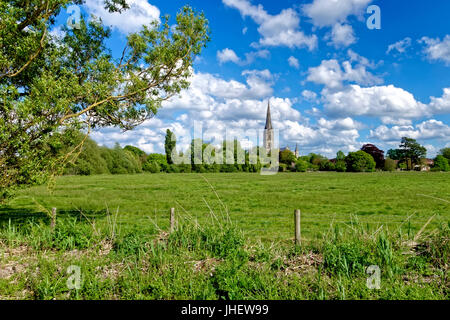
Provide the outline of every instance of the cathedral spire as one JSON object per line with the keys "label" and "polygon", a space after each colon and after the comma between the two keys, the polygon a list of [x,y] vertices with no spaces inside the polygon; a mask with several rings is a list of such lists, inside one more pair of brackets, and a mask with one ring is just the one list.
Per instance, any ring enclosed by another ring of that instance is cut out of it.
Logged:
{"label": "cathedral spire", "polygon": [[268,103],[267,112],[266,123],[264,133],[264,146],[267,152],[271,152],[274,146],[274,135],[271,118],[270,107],[270,99]]}
{"label": "cathedral spire", "polygon": [[272,127],[271,115],[270,110],[270,99],[268,102],[267,114],[266,119],[266,123],[265,128],[266,130],[270,130],[274,129]]}

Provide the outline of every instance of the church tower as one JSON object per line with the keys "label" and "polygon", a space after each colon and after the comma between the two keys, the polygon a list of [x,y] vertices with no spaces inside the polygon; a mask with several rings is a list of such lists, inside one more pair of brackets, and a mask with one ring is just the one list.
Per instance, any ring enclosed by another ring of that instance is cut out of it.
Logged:
{"label": "church tower", "polygon": [[299,158],[300,154],[299,153],[298,144],[296,144],[295,153],[294,153],[296,158]]}
{"label": "church tower", "polygon": [[271,118],[270,105],[270,101],[269,99],[267,111],[266,122],[264,133],[264,147],[268,154],[273,148],[274,150],[274,136]]}

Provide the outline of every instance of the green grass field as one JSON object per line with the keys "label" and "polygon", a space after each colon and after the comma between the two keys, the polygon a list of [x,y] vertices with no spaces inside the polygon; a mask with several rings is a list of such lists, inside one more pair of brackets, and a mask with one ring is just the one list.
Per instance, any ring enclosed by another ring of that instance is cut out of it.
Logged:
{"label": "green grass field", "polygon": [[[1,242],[0,298],[65,299],[69,298],[92,299],[401,299],[448,299],[449,287],[448,269],[450,209],[450,173],[404,173],[354,174],[330,173],[290,173],[267,176],[255,174],[153,174],[57,178],[54,189],[41,186],[22,191],[0,209]],[[366,286],[365,268],[371,264],[381,265],[384,285],[381,290],[369,290]],[[69,290],[65,283],[67,266],[74,264],[83,266],[83,287],[79,290]],[[294,247],[294,209],[302,210],[302,247]],[[179,225],[178,230],[168,236],[170,207],[175,207]],[[52,207],[58,208],[56,230],[50,230],[48,214]],[[404,246],[407,242],[416,241],[414,247]]]}
{"label": "green grass field", "polygon": [[112,212],[119,210],[118,218],[123,227],[153,227],[150,219],[165,227],[169,226],[168,212],[171,207],[182,213],[186,211],[201,221],[210,217],[210,210],[217,211],[223,210],[220,200],[225,205],[232,219],[250,238],[271,241],[292,239],[293,213],[295,209],[302,209],[302,235],[307,239],[319,238],[329,227],[332,221],[349,223],[352,215],[374,228],[382,226],[394,230],[410,216],[411,228],[417,231],[433,215],[437,215],[433,223],[450,220],[450,211],[448,203],[431,197],[450,200],[450,173],[394,173],[358,174],[316,173],[302,174],[293,173],[264,176],[253,174],[238,173],[234,174],[170,174],[78,177],[65,177],[58,179],[54,190],[50,192],[46,186],[37,187],[22,192],[0,212],[4,220],[9,214],[14,218],[16,212],[32,216],[34,212],[44,211],[36,203],[48,209],[55,207],[63,214],[77,214],[81,211],[88,215],[103,215],[107,207]]}

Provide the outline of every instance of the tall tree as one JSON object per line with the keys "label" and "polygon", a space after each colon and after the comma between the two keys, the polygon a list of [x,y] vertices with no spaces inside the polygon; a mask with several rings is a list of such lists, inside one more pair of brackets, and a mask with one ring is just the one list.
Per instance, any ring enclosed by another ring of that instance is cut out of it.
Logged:
{"label": "tall tree", "polygon": [[[76,150],[60,157],[55,157],[54,149],[58,142],[58,134],[67,130],[78,129],[89,133],[91,129],[109,126],[115,126],[125,130],[129,130],[155,115],[162,103],[188,87],[194,58],[198,55],[209,40],[208,22],[203,14],[196,13],[189,7],[185,7],[177,14],[176,21],[169,24],[169,17],[163,18],[161,23],[155,22],[142,28],[139,33],[128,34],[121,58],[114,59],[105,43],[112,33],[98,20],[87,21],[83,16],[78,28],[64,28],[65,37],[60,38],[53,36],[48,32],[54,25],[56,17],[62,9],[71,4],[82,4],[83,0],[0,0],[0,198],[17,186],[43,182],[52,174],[58,174],[71,156],[77,154]],[[128,7],[125,0],[105,0],[105,7],[112,11],[120,12]]]}
{"label": "tall tree", "polygon": [[345,156],[344,151],[343,153],[340,149],[337,153],[336,157],[336,161],[343,161],[345,160]]}
{"label": "tall tree", "polygon": [[389,149],[387,153],[387,157],[393,160],[402,160],[404,158],[403,153],[403,151],[399,149]]}
{"label": "tall tree", "polygon": [[444,156],[446,159],[450,161],[450,148],[444,148],[440,150],[440,155]]}
{"label": "tall tree", "polygon": [[173,134],[171,130],[167,129],[166,133],[165,142],[165,150],[167,162],[169,165],[173,164],[172,154],[173,150],[176,150],[176,138],[174,134]]}
{"label": "tall tree", "polygon": [[408,169],[411,170],[414,168],[414,165],[420,163],[420,159],[425,157],[427,152],[426,148],[422,146],[414,139],[406,137],[403,137],[400,146],[399,146],[405,161],[406,161]]}
{"label": "tall tree", "polygon": [[363,151],[371,155],[374,159],[376,163],[376,168],[381,169],[384,167],[385,158],[384,157],[384,151],[379,149],[375,145],[371,144],[366,144],[360,149]]}
{"label": "tall tree", "polygon": [[297,160],[293,152],[286,148],[282,151],[280,151],[279,156],[280,156],[279,161],[281,163],[283,163],[289,166],[290,166],[294,163],[296,163],[296,159]]}

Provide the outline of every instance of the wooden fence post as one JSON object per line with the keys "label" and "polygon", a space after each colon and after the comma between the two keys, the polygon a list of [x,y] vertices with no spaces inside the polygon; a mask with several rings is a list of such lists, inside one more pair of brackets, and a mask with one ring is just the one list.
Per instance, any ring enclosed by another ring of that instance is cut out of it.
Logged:
{"label": "wooden fence post", "polygon": [[175,228],[175,208],[171,208],[170,211],[170,232],[173,232]]}
{"label": "wooden fence post", "polygon": [[295,222],[295,243],[296,245],[300,245],[301,243],[301,211],[298,209],[296,209],[294,214]]}
{"label": "wooden fence post", "polygon": [[51,219],[51,229],[54,230],[56,225],[56,216],[57,210],[56,208],[52,208]]}

